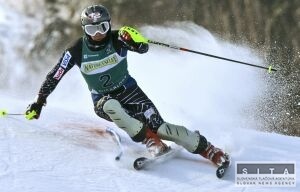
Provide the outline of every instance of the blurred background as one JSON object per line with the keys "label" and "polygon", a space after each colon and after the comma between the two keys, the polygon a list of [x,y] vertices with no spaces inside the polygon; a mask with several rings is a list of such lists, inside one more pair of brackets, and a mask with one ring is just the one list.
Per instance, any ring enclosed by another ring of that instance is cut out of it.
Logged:
{"label": "blurred background", "polygon": [[[262,76],[263,82],[267,88],[266,94],[262,95],[255,105],[255,117],[261,120],[261,129],[267,131],[273,131],[289,135],[300,136],[300,7],[300,0],[294,0],[183,0],[100,0],[96,1],[66,0],[20,0],[7,3],[11,7],[20,13],[20,18],[23,14],[35,21],[35,23],[30,22],[19,27],[19,33],[23,34],[32,40],[24,43],[22,38],[14,41],[20,41],[20,48],[13,50],[28,62],[23,63],[31,67],[22,66],[29,75],[42,71],[41,76],[45,75],[45,68],[51,68],[65,48],[82,34],[82,29],[80,23],[80,12],[88,5],[99,3],[107,7],[110,11],[112,18],[113,28],[117,29],[124,24],[139,28],[151,25],[157,26],[170,25],[174,22],[187,21],[203,27],[215,36],[225,41],[249,47],[259,53],[265,61],[267,66],[271,65],[279,71],[266,76]],[[3,40],[0,44],[0,55],[5,55],[5,43],[10,43]],[[1,82],[6,81],[8,75],[3,68],[1,75]],[[33,29],[29,32],[23,32],[23,28],[29,27]],[[6,33],[2,25],[0,34]],[[19,25],[16,20],[10,24]],[[8,86],[2,83],[0,87]],[[176,43],[176,38],[172,41]]]}

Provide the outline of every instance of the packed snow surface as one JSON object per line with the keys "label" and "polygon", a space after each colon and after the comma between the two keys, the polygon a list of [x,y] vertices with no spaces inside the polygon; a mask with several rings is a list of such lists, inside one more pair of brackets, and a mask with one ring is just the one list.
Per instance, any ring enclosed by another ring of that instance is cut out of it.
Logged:
{"label": "packed snow surface", "polygon": [[[197,130],[215,145],[227,151],[232,157],[232,166],[223,179],[217,179],[215,175],[215,167],[199,155],[194,155],[183,150],[174,158],[147,170],[137,171],[133,169],[132,164],[135,158],[145,154],[145,147],[141,144],[135,143],[120,129],[113,124],[98,118],[94,113],[90,95],[79,70],[75,67],[64,77],[59,85],[48,99],[48,105],[44,107],[39,120],[28,121],[22,116],[8,116],[0,119],[0,192],[49,192],[58,191],[62,192],[131,191],[143,192],[166,191],[220,191],[224,192],[247,191],[300,191],[300,180],[296,180],[296,187],[287,188],[247,187],[239,187],[235,185],[235,161],[287,161],[300,162],[300,138],[256,131],[256,121],[252,116],[256,102],[266,89],[263,81],[260,77],[265,74],[263,70],[189,53],[151,45],[148,54],[129,53],[128,60],[130,73],[158,108],[165,121],[185,126],[192,130]],[[0,54],[2,58],[1,69],[0,109],[6,109],[10,113],[23,113],[36,94],[43,80],[42,74],[47,74],[46,69],[35,76],[26,74],[28,65],[19,54],[27,51],[26,39],[36,28],[36,22],[0,0]],[[222,41],[203,28],[192,23],[175,23],[165,26],[146,26],[140,29],[147,38],[234,59],[264,65],[259,56],[245,46],[237,45]],[[111,127],[121,135],[124,154],[119,162],[114,160],[118,150],[115,140],[105,132],[106,127]],[[48,68],[56,63],[40,63]],[[296,173],[300,173],[299,167],[296,166]],[[24,79],[34,83],[28,85]],[[13,10],[17,14],[10,14]]]}

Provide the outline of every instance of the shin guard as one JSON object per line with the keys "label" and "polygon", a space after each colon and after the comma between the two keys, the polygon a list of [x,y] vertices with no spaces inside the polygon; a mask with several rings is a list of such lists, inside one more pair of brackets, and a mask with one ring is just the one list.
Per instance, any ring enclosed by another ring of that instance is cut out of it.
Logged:
{"label": "shin guard", "polygon": [[192,153],[198,153],[206,149],[207,147],[207,141],[205,137],[201,135],[197,132],[193,132],[189,130],[183,126],[174,125],[169,123],[164,123],[159,127],[157,132],[161,139],[172,141],[179,145],[183,146],[185,149]]}
{"label": "shin guard", "polygon": [[146,130],[144,127],[143,123],[136,119],[128,115],[117,100],[113,99],[109,99],[104,103],[103,108],[104,111],[118,127],[124,130],[131,137],[133,141],[138,142],[140,142],[144,140],[146,136]]}

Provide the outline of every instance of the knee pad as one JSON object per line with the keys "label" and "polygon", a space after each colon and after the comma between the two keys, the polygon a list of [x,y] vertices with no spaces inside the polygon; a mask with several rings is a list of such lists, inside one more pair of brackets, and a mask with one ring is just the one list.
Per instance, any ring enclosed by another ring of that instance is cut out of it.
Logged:
{"label": "knee pad", "polygon": [[103,107],[104,103],[112,97],[108,96],[103,96],[98,102],[94,104],[94,110],[97,115],[102,118],[108,121],[112,122],[111,118],[104,112]]}
{"label": "knee pad", "polygon": [[117,126],[125,131],[131,137],[133,141],[138,142],[139,142],[143,141],[146,136],[146,129],[144,128],[144,124],[138,120],[128,115],[117,100],[113,99],[108,99],[103,105],[103,110]]}
{"label": "knee pad", "polygon": [[206,149],[207,145],[207,141],[205,137],[199,134],[199,132],[193,132],[182,126],[175,125],[168,123],[165,122],[159,127],[157,132],[161,139],[168,140],[176,143],[177,144],[182,146],[187,150],[192,153],[199,153],[199,151],[202,151]]}
{"label": "knee pad", "polygon": [[97,115],[101,118],[102,118],[108,121],[112,122],[112,121],[108,115],[104,112],[102,107],[94,106],[94,110],[96,114]]}

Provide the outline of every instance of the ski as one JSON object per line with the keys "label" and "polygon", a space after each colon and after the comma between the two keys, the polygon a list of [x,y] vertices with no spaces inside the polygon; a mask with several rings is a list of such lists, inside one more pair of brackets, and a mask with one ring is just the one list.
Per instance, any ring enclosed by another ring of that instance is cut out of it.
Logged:
{"label": "ski", "polygon": [[[136,159],[135,160],[133,164],[134,169],[139,170],[143,170],[156,165],[164,162],[174,157],[180,150],[180,148],[170,148],[168,151],[158,156],[152,157],[140,157]],[[226,173],[230,165],[230,156],[227,154],[225,154],[225,161],[217,168],[216,173],[217,178],[221,179]]]}
{"label": "ski", "polygon": [[230,157],[226,152],[225,155],[225,160],[222,164],[222,165],[217,168],[216,172],[216,176],[220,179],[224,176],[226,172],[230,165]]}
{"label": "ski", "polygon": [[149,157],[140,157],[135,160],[133,164],[133,166],[136,170],[140,170],[145,169],[151,166],[167,161],[169,159],[170,159],[175,156],[180,149],[170,147],[170,149],[166,152],[158,156],[147,158]]}

